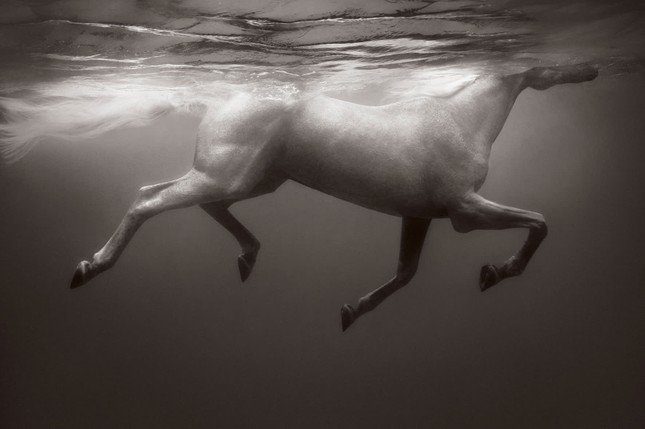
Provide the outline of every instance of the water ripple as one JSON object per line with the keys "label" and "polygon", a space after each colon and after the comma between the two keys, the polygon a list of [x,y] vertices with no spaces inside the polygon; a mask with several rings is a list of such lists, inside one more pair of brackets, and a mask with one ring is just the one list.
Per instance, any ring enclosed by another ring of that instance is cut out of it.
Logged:
{"label": "water ripple", "polygon": [[438,77],[491,72],[502,73],[536,65],[563,64],[587,62],[598,64],[606,75],[643,71],[645,46],[643,5],[635,1],[602,2],[593,0],[564,2],[545,0],[432,1],[360,0],[313,0],[259,3],[253,0],[224,0],[216,3],[204,0],[163,1],[151,0],[144,2],[121,0],[118,7],[105,8],[99,0],[87,0],[86,8],[71,0],[59,0],[54,7],[45,2],[26,2],[12,0],[0,20],[0,55],[5,65],[0,71],[0,91],[45,82],[55,82],[82,76],[109,84],[112,75],[156,77],[160,81],[218,82],[222,84],[259,85],[278,88],[282,85],[294,85],[302,91],[379,91],[384,99],[422,93],[438,93]]}

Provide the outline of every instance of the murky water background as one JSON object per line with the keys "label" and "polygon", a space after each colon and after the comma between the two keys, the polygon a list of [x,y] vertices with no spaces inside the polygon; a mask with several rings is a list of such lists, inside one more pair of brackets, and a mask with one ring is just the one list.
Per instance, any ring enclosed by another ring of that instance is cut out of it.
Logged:
{"label": "murky water background", "polygon": [[[331,428],[569,428],[644,427],[645,291],[644,245],[645,80],[642,72],[643,12],[639,2],[489,1],[485,2],[323,1],[25,1],[0,4],[0,76],[3,137],[41,142],[17,162],[0,166],[0,427],[134,428]],[[197,207],[164,213],[142,227],[115,267],[79,290],[67,289],[74,267],[104,244],[135,197],[138,187],[179,177],[191,166],[198,118],[164,113],[196,100],[215,100],[234,91],[250,91],[261,97],[294,97],[320,92],[364,103],[381,103],[421,94],[446,95],[482,71],[506,72],[534,65],[578,63],[586,60],[601,65],[601,76],[593,82],[522,92],[494,146],[488,178],[480,193],[493,201],[544,213],[551,232],[524,274],[481,294],[476,284],[481,264],[503,262],[525,240],[525,231],[480,231],[458,235],[447,220],[433,221],[414,282],[341,335],[339,309],[386,281],[396,268],[400,219],[369,211],[289,182],[273,194],[234,205],[233,212],[263,242],[254,273],[241,285],[234,257],[240,252],[233,238]]]}
{"label": "murky water background", "polygon": [[[89,1],[82,8],[73,2],[26,2],[31,8],[12,1],[3,20],[1,46],[6,64],[23,64],[59,78],[79,75],[109,78],[113,72],[173,78],[181,82],[216,81],[253,84],[279,82],[314,91],[361,89],[377,80],[389,90],[400,91],[402,81],[410,89],[423,84],[435,73],[502,71],[539,64],[597,63],[611,73],[641,70],[643,65],[643,7],[636,1],[603,2],[599,1],[418,1],[376,0],[280,2],[230,1],[217,3],[202,1],[133,3],[121,1],[107,8],[96,7],[100,3]],[[18,78],[16,68],[3,67],[3,75]],[[10,89],[10,83],[4,82],[4,90]]]}

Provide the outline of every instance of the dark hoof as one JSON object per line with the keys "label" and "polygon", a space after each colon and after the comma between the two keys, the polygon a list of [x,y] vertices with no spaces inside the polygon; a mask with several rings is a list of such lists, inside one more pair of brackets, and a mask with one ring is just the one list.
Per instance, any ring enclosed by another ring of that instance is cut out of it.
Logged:
{"label": "dark hoof", "polygon": [[481,267],[480,278],[480,289],[482,292],[496,284],[501,280],[501,275],[499,269],[493,265],[489,264]]}
{"label": "dark hoof", "polygon": [[91,279],[93,277],[90,273],[91,268],[90,263],[86,261],[83,261],[78,264],[71,282],[70,288],[73,289],[81,286]]}
{"label": "dark hoof", "polygon": [[255,263],[255,256],[250,254],[242,254],[238,256],[238,266],[242,282],[246,281],[251,273],[252,270]]}
{"label": "dark hoof", "polygon": [[356,319],[356,312],[351,305],[346,304],[341,307],[341,324],[343,333]]}

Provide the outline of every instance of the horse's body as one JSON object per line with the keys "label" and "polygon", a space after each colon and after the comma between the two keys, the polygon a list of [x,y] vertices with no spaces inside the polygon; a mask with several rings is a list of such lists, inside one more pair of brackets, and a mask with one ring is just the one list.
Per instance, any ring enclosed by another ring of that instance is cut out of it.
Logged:
{"label": "horse's body", "polygon": [[[299,104],[287,122],[284,135],[279,137],[284,146],[284,151],[277,164],[288,176],[306,185],[342,199],[379,211],[400,216],[427,217],[443,217],[451,194],[450,187],[468,188],[476,169],[482,170],[481,162],[460,162],[466,158],[473,161],[475,157],[463,144],[449,112],[445,107],[445,100],[417,99],[379,107],[362,106],[324,97],[318,97]],[[455,183],[450,180],[450,170],[456,178],[469,178]],[[438,113],[431,117],[433,109]]]}
{"label": "horse's body", "polygon": [[482,268],[480,285],[483,290],[508,277],[520,274],[546,234],[546,225],[542,215],[489,202],[476,194],[486,177],[491,146],[503,126],[517,96],[525,88],[545,89],[556,84],[591,80],[597,76],[597,69],[587,66],[537,68],[510,76],[482,76],[469,86],[446,98],[425,97],[382,106],[364,106],[324,97],[317,97],[289,103],[260,100],[241,94],[224,105],[207,111],[200,126],[193,169],[181,179],[142,188],[139,196],[108,243],[89,261],[80,262],[71,285],[79,286],[113,265],[138,227],[148,218],[166,210],[199,204],[237,238],[243,250],[238,259],[242,280],[250,274],[260,243],[227,210],[236,201],[271,192],[289,179],[356,204],[403,218],[400,259],[397,274],[391,281],[361,299],[357,308],[345,305],[341,311],[344,330],[358,317],[375,307],[394,291],[408,283],[415,273],[430,219],[449,217],[457,231],[464,232],[477,229],[529,228],[529,238],[520,251],[499,268],[488,264]]}

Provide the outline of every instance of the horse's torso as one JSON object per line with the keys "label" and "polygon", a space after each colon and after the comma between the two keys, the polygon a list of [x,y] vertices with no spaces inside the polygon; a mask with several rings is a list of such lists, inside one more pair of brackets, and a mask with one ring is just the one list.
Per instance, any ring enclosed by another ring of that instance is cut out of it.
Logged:
{"label": "horse's torso", "polygon": [[424,216],[442,214],[449,199],[456,189],[465,190],[481,179],[486,171],[473,169],[473,154],[460,138],[450,114],[437,100],[419,99],[378,107],[364,106],[324,97],[317,97],[300,104],[292,110],[278,136],[283,149],[277,163],[287,176],[316,189],[354,203],[388,213]]}
{"label": "horse's torso", "polygon": [[490,145],[503,125],[513,100],[501,97],[497,82],[483,81],[452,97],[444,98],[425,97],[383,106],[365,106],[321,96],[303,100],[292,104],[237,100],[232,107],[208,119],[207,129],[208,141],[198,145],[196,163],[207,163],[225,148],[248,152],[247,158],[255,160],[255,167],[250,163],[234,168],[256,168],[259,175],[278,176],[294,180],[313,188],[356,204],[390,214],[421,217],[444,217],[451,204],[465,194],[480,187],[487,173]]}

